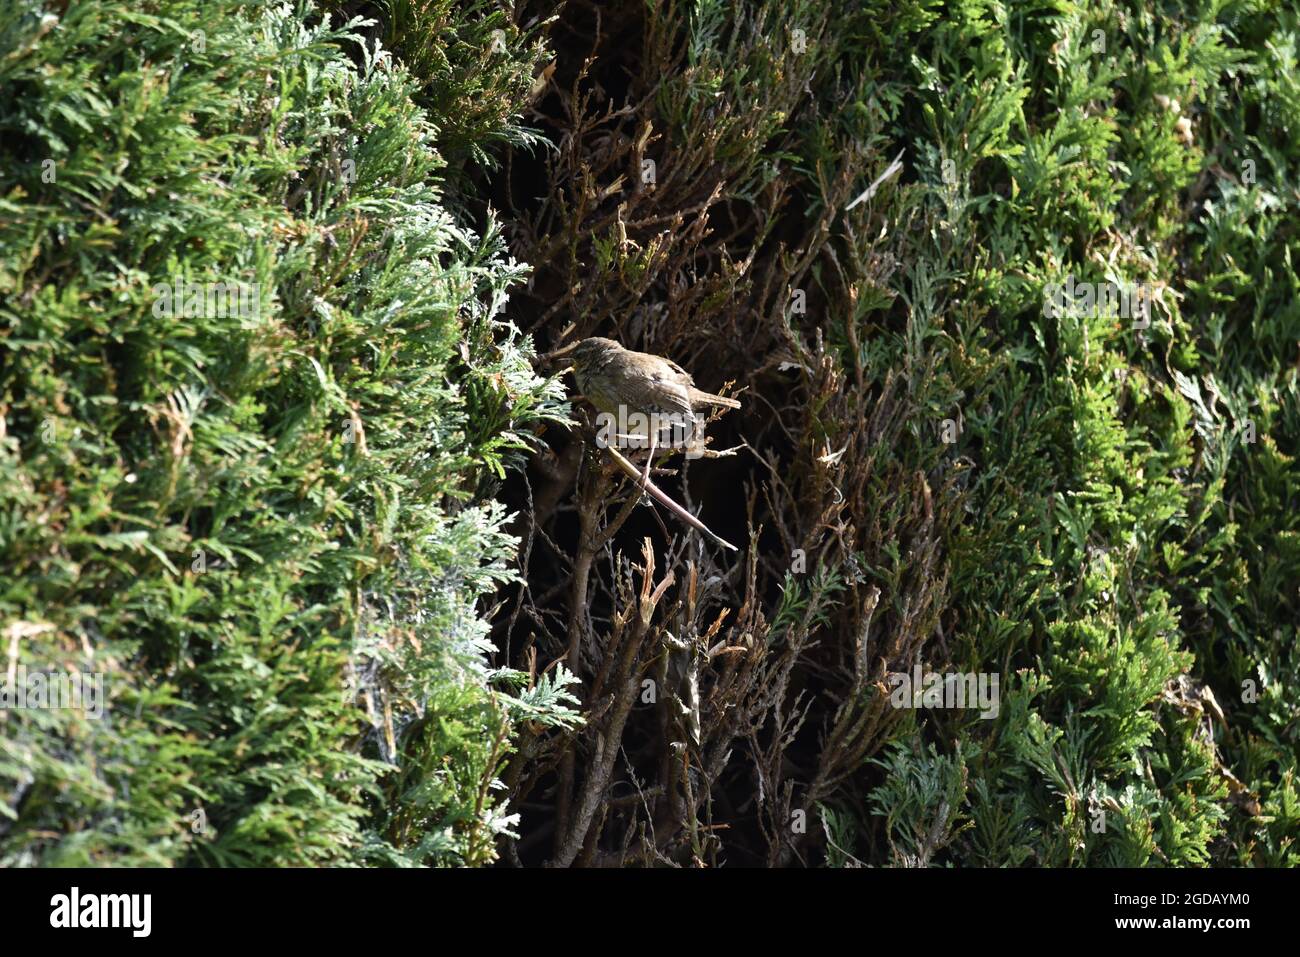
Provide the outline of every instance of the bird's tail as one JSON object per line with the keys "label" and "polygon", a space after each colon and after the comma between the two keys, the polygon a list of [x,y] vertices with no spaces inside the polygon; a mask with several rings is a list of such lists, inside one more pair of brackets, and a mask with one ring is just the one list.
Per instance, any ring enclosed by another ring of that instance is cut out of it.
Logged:
{"label": "bird's tail", "polygon": [[737,400],[706,392],[692,387],[690,391],[690,397],[692,404],[719,406],[735,409],[742,408],[741,403]]}

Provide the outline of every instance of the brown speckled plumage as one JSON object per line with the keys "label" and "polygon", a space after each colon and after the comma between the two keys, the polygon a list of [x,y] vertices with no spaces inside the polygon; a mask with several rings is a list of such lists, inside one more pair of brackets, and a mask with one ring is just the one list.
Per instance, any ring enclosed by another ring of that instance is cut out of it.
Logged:
{"label": "brown speckled plumage", "polygon": [[579,389],[598,411],[618,416],[620,404],[628,412],[657,413],[676,413],[693,422],[693,411],[706,406],[742,407],[739,401],[699,390],[688,373],[672,361],[656,355],[628,350],[612,339],[594,337],[580,341],[571,354],[575,379]]}

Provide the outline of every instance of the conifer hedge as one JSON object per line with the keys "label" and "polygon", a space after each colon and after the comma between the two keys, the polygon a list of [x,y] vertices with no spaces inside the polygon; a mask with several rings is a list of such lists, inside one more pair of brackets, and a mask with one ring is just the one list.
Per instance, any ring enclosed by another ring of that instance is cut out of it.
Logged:
{"label": "conifer hedge", "polygon": [[286,864],[486,862],[506,821],[491,789],[514,719],[565,720],[555,684],[523,689],[513,675],[488,672],[478,598],[509,576],[505,512],[484,493],[519,457],[534,422],[564,415],[557,387],[532,373],[529,344],[490,315],[524,270],[505,255],[495,229],[473,233],[443,204],[434,118],[414,104],[415,82],[357,23],[333,23],[308,3],[85,2],[53,15],[39,3],[4,0],[0,17],[0,655],[10,668],[103,674],[108,702],[102,719],[60,710],[0,710],[0,864]]}
{"label": "conifer hedge", "polygon": [[[105,675],[105,715],[0,707],[0,864],[591,864],[914,866],[1300,865],[1300,463],[1300,234],[1300,16],[1287,1],[1059,2],[714,0],[588,4],[475,0],[75,3],[0,0],[0,670]],[[745,551],[738,560],[654,520],[592,455],[560,385],[534,353],[591,334],[673,357],[711,389],[733,380],[745,404],[710,433],[738,453],[685,466],[660,481]],[[996,675],[997,708],[898,707],[890,685],[917,672]],[[1149,292],[1149,319],[1060,305],[1074,286]]]}

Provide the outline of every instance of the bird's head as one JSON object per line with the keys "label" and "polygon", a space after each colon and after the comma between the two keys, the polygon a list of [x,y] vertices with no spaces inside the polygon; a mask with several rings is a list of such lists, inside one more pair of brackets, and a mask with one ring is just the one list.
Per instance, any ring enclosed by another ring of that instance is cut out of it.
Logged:
{"label": "bird's head", "polygon": [[610,358],[623,350],[622,346],[614,340],[600,337],[593,337],[582,340],[575,345],[569,355],[573,368],[580,372],[593,368],[597,368]]}

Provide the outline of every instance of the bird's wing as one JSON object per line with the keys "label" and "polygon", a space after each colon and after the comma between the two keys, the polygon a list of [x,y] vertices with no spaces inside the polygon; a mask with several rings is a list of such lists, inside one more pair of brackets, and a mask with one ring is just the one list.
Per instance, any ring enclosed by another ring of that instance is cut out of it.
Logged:
{"label": "bird's wing", "polygon": [[663,406],[662,411],[679,413],[686,417],[691,417],[693,410],[690,393],[689,376],[685,383],[676,376],[657,371],[650,376],[659,404]]}

